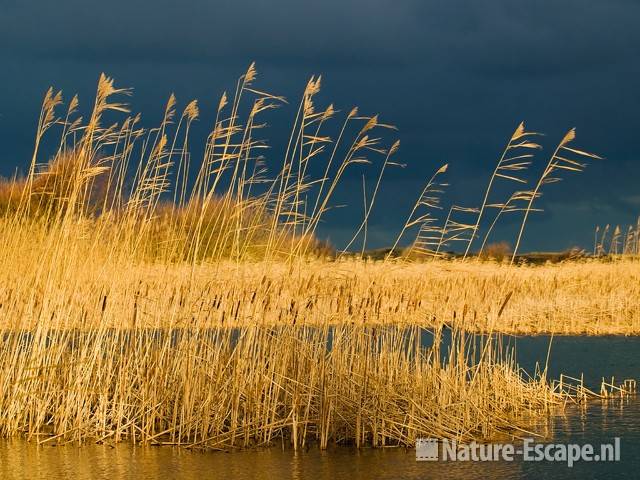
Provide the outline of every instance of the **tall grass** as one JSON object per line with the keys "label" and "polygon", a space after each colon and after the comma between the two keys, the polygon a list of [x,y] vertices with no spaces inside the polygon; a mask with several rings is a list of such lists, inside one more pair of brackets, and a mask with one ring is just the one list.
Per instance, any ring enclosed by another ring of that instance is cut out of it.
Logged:
{"label": "tall grass", "polygon": [[[78,219],[92,217],[115,236],[127,238],[136,249],[154,242],[171,258],[189,259],[194,264],[203,259],[288,258],[293,259],[324,248],[314,237],[323,216],[332,206],[331,200],[342,177],[355,164],[369,164],[368,154],[386,156],[385,165],[398,147],[397,141],[385,148],[377,131],[394,128],[381,122],[377,116],[363,116],[355,108],[345,115],[335,142],[322,131],[339,113],[331,106],[318,110],[313,101],[320,89],[320,78],[312,78],[304,90],[281,166],[271,175],[262,154],[269,145],[258,135],[265,125],[261,115],[285,103],[285,99],[253,88],[257,73],[252,64],[238,81],[233,98],[223,94],[219,103],[213,128],[207,139],[200,165],[194,163],[188,151],[191,125],[200,115],[197,101],[190,101],[179,115],[175,95],[169,98],[160,125],[147,131],[139,126],[139,115],[128,116],[120,123],[103,126],[103,116],[110,111],[129,113],[129,106],[114,98],[131,93],[128,89],[116,88],[112,79],[102,74],[99,82],[94,107],[86,125],[77,117],[78,102],[75,96],[63,118],[56,115],[62,104],[62,95],[50,89],[45,96],[36,137],[33,158],[26,178],[6,181],[0,187],[1,208],[18,225],[37,216],[44,223],[66,229]],[[39,162],[39,149],[52,129],[61,126],[58,152],[47,162]],[[320,168],[325,171],[319,178],[310,176]],[[152,233],[158,233],[161,237],[144,241]]]}
{"label": "tall grass", "polygon": [[[526,180],[519,176],[519,173],[524,171],[532,164],[533,154],[529,151],[542,148],[540,145],[530,140],[531,137],[539,134],[532,132],[526,132],[524,123],[520,123],[516,130],[515,130],[501,155],[491,176],[476,218],[475,224],[471,227],[471,231],[464,254],[464,259],[468,255],[479,228],[485,210],[488,206],[489,196],[494,182],[499,178],[520,183],[526,183]],[[496,218],[502,213],[502,209]]]}
{"label": "tall grass", "polygon": [[629,224],[624,231],[619,225],[615,227],[609,237],[610,227],[609,223],[603,228],[596,226],[594,237],[593,255],[596,257],[603,257],[608,255],[614,257],[620,256],[625,257],[636,257],[640,255],[640,216],[635,225]]}
{"label": "tall grass", "polygon": [[524,214],[513,252],[511,262],[515,260],[523,234],[527,219],[532,210],[533,202],[542,195],[541,189],[544,185],[559,182],[561,179],[558,175],[564,171],[575,172],[582,172],[586,166],[585,159],[600,159],[602,158],[594,154],[579,150],[569,145],[575,140],[576,136],[575,129],[570,129],[564,136],[555,149],[533,190],[526,192],[528,198],[528,202],[524,210]]}
{"label": "tall grass", "polygon": [[[584,264],[573,271],[459,263],[406,263],[416,253],[436,260],[443,246],[465,232],[472,242],[489,194],[481,208],[465,210],[479,215],[475,224],[448,218],[440,229],[432,212],[439,208],[446,165],[435,172],[406,221],[392,252],[409,229],[420,228],[410,256],[375,263],[345,258],[330,262],[317,258],[328,253],[315,234],[348,169],[382,158],[376,184],[354,238],[365,230],[383,176],[400,144],[381,140],[393,127],[354,108],[341,117],[334,140],[323,130],[340,113],[331,105],[319,109],[314,103],[322,82],[316,76],[308,82],[300,99],[287,145],[274,170],[261,155],[267,146],[260,136],[264,113],[284,104],[286,99],[255,88],[257,73],[253,64],[238,80],[233,95],[222,94],[200,164],[189,155],[190,132],[200,113],[197,101],[188,102],[181,113],[172,94],[159,125],[146,131],[121,98],[131,93],[102,74],[88,122],[80,120],[75,96],[61,117],[62,94],[49,90],[45,96],[27,176],[1,184],[0,268],[0,435],[24,435],[43,444],[90,441],[165,444],[220,449],[287,442],[297,449],[313,442],[325,449],[329,444],[411,445],[418,436],[447,436],[466,440],[520,432],[560,402],[560,392],[549,384],[545,375],[526,378],[492,332],[534,327],[555,331],[578,313],[595,320],[594,332],[622,316],[637,330],[636,283],[618,284],[617,297],[586,297],[571,289],[577,284],[562,281],[566,274],[588,288],[601,288],[631,264]],[[61,133],[52,158],[40,162],[41,151],[55,126]],[[521,168],[515,159],[504,157],[493,176]],[[129,116],[105,127],[107,112]],[[452,334],[449,347],[441,340],[445,330]],[[546,175],[530,198],[527,214]],[[578,320],[561,328],[570,329],[584,325]],[[433,335],[431,346],[421,342],[424,335]],[[550,280],[561,287],[549,290]]]}
{"label": "tall grass", "polygon": [[89,441],[182,445],[201,448],[226,449],[287,442],[295,448],[314,444],[324,449],[330,444],[354,444],[358,446],[412,445],[418,436],[445,436],[466,440],[513,434],[535,422],[535,415],[546,414],[560,399],[542,379],[524,383],[511,360],[502,358],[493,340],[477,345],[462,332],[455,334],[449,352],[440,353],[439,338],[433,348],[420,347],[418,329],[341,326],[337,327],[303,328],[293,325],[271,328],[256,325],[237,329],[211,328],[191,324],[189,328],[145,329],[111,329],[100,327],[84,330],[54,329],[6,334],[3,339],[0,433],[4,435],[22,434],[45,445]]}

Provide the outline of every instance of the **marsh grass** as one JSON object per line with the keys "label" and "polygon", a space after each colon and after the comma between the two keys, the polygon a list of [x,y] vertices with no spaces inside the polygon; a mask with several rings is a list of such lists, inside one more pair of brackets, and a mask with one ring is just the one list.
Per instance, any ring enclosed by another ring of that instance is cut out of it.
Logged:
{"label": "marsh grass", "polygon": [[608,224],[603,228],[596,226],[594,237],[593,257],[628,258],[637,258],[640,254],[640,216],[635,224],[629,224],[624,230],[618,225],[613,228]]}
{"label": "marsh grass", "polygon": [[[383,176],[400,144],[384,136],[395,129],[375,115],[363,115],[355,108],[340,117],[335,140],[322,129],[340,113],[331,105],[320,108],[314,104],[321,78],[310,79],[298,104],[288,143],[275,168],[261,155],[268,145],[260,138],[264,113],[284,104],[286,99],[255,88],[256,68],[252,65],[238,80],[233,95],[222,94],[199,165],[188,154],[190,128],[200,115],[197,102],[189,101],[181,113],[172,94],[159,125],[146,131],[121,99],[130,93],[102,74],[93,109],[86,123],[77,116],[78,98],[74,97],[61,117],[62,94],[51,89],[45,95],[28,176],[1,183],[0,268],[0,434],[24,435],[45,445],[88,441],[183,445],[195,448],[226,449],[287,442],[297,449],[311,444],[411,445],[418,436],[447,436],[464,440],[519,434],[561,401],[564,394],[550,385],[544,374],[527,378],[493,335],[497,331],[638,331],[638,282],[619,282],[620,273],[637,280],[637,265],[627,262],[606,265],[594,263],[537,269],[485,263],[439,261],[440,251],[451,240],[473,241],[484,207],[454,210],[480,216],[465,223],[449,216],[441,229],[432,215],[445,185],[438,178],[448,167],[439,169],[421,194],[395,245],[409,228],[420,228],[414,250],[434,262],[409,263],[410,256],[374,262],[344,257],[330,263],[319,258],[331,252],[316,238],[317,227],[332,204],[334,194],[349,169],[383,158],[372,196],[364,195],[365,216],[353,239],[364,233]],[[61,134],[54,158],[41,163],[39,151],[55,128]],[[120,122],[104,127],[106,112],[130,115]],[[440,337],[444,328],[452,331],[450,349],[444,352]],[[430,348],[419,342],[426,327],[436,337]],[[501,162],[495,174],[521,165]],[[312,177],[310,163],[319,162],[321,176]],[[489,334],[478,348],[476,332]]]}
{"label": "marsh grass", "polygon": [[420,345],[418,328],[347,326],[307,328],[292,325],[273,328],[258,326],[206,329],[193,325],[187,328],[150,329],[40,329],[28,335],[21,331],[3,335],[0,431],[6,436],[21,434],[44,445],[89,441],[180,445],[194,448],[229,449],[286,442],[296,448],[312,445],[346,444],[381,446],[412,445],[419,436],[444,436],[465,440],[524,434],[522,427],[535,424],[535,415],[546,414],[562,399],[541,379],[524,381],[512,360],[503,356],[492,339],[474,346],[462,329],[456,331],[447,352],[440,352],[440,339],[429,350]]}

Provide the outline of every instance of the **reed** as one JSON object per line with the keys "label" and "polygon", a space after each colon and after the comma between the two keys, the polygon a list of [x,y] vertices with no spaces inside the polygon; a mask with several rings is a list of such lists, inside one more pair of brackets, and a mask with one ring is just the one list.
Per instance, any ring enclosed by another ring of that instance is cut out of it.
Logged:
{"label": "reed", "polygon": [[545,185],[558,182],[562,179],[557,175],[564,171],[580,173],[587,167],[585,160],[602,158],[594,154],[577,149],[569,145],[575,140],[576,136],[575,129],[571,129],[564,136],[553,152],[535,187],[531,190],[524,193],[528,198],[521,225],[513,251],[511,262],[515,260],[523,234],[526,223],[529,215],[532,211],[534,201],[542,196],[541,188]]}
{"label": "reed", "polygon": [[[491,176],[481,205],[478,210],[476,220],[470,229],[471,231],[464,254],[465,259],[468,255],[479,228],[486,208],[493,205],[488,204],[489,196],[494,183],[499,178],[519,183],[526,183],[526,179],[522,178],[520,172],[526,171],[532,163],[533,155],[530,150],[541,149],[540,145],[530,140],[532,136],[539,135],[538,133],[526,131],[524,123],[520,123],[512,135],[499,159]],[[496,217],[496,220],[503,211],[501,209]]]}
{"label": "reed", "polygon": [[522,428],[535,424],[535,415],[546,415],[562,398],[540,379],[523,382],[512,359],[502,356],[495,339],[489,338],[480,343],[456,329],[448,351],[441,352],[437,337],[433,348],[420,347],[420,329],[351,326],[306,328],[291,325],[279,327],[205,328],[193,324],[186,328],[146,329],[137,327],[112,329],[102,327],[80,330],[46,327],[29,333],[17,331],[3,336],[0,432],[6,436],[21,434],[41,444],[124,441],[207,449],[244,448],[286,442],[296,449],[316,445],[323,449],[332,443],[379,446],[412,445],[419,436],[444,436],[461,440],[523,434]]}
{"label": "reed", "polygon": [[[194,267],[186,262],[152,262],[144,258],[132,260],[124,253],[96,246],[111,241],[89,223],[77,225],[77,234],[85,237],[81,242],[63,244],[59,238],[49,239],[50,232],[39,226],[25,227],[20,235],[7,239],[9,247],[2,252],[4,269],[1,273],[0,302],[3,306],[3,328],[31,331],[62,315],[68,328],[81,328],[99,324],[115,329],[125,319],[148,328],[164,327],[175,322],[182,326],[201,321],[208,327],[261,325],[276,326],[292,323],[317,326],[326,324],[411,325],[434,328],[463,316],[466,330],[480,332],[584,334],[635,334],[640,333],[638,260],[633,259],[604,262],[597,259],[585,259],[538,266],[510,266],[502,263],[443,260],[428,262],[408,262],[403,259],[375,262],[346,259],[330,262],[320,259],[290,263],[283,260],[246,262],[224,261]],[[495,316],[502,301],[511,292],[510,299],[499,318]]]}
{"label": "reed", "polygon": [[594,237],[594,242],[593,257],[628,258],[638,257],[640,254],[640,216],[635,224],[627,225],[626,230],[623,231],[619,225],[615,226],[609,239],[607,235],[612,227],[608,224],[603,228],[596,226]]}
{"label": "reed", "polygon": [[[352,108],[339,123],[335,141],[323,130],[338,113],[332,105],[319,108],[314,103],[321,86],[318,76],[308,82],[298,105],[287,147],[272,175],[261,153],[267,146],[260,136],[264,113],[285,103],[285,98],[257,90],[254,64],[238,80],[233,95],[222,94],[199,166],[188,154],[191,126],[201,115],[197,102],[191,100],[179,114],[177,99],[171,94],[159,125],[146,131],[120,98],[130,93],[104,74],[100,77],[94,106],[86,124],[77,116],[77,96],[72,99],[64,115],[57,115],[63,96],[51,89],[45,95],[28,176],[1,183],[0,252],[0,435],[24,435],[43,444],[93,441],[180,445],[193,448],[228,449],[287,442],[297,449],[311,444],[410,445],[420,436],[445,436],[465,440],[520,434],[558,405],[565,394],[550,384],[545,375],[526,378],[495,332],[635,332],[639,331],[637,264],[629,261],[606,264],[595,261],[537,268],[439,259],[441,247],[466,232],[473,240],[484,208],[456,209],[477,215],[476,225],[448,218],[441,230],[433,216],[444,187],[439,178],[448,167],[441,167],[427,184],[392,249],[410,228],[420,227],[413,253],[426,254],[433,262],[409,262],[413,255],[377,262],[341,257],[331,261],[315,234],[347,169],[383,158],[376,184],[354,239],[365,229],[384,173],[400,144],[384,137],[394,127]],[[54,126],[62,130],[53,158],[40,162],[39,151]],[[522,167],[511,158],[501,161],[495,175]],[[109,111],[129,116],[105,128],[104,116]],[[312,177],[312,162],[320,163],[321,176]]]}

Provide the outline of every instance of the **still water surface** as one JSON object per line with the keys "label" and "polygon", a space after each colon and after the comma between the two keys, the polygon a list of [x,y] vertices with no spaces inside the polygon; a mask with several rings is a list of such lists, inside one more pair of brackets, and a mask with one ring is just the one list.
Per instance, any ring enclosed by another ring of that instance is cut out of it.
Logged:
{"label": "still water surface", "polygon": [[[313,449],[300,453],[274,448],[265,450],[228,453],[196,453],[168,447],[134,447],[125,444],[112,447],[100,445],[53,447],[40,447],[22,440],[0,441],[0,479],[12,480],[25,479],[136,479],[157,478],[193,480],[216,479],[339,479],[474,479],[478,478],[505,479],[577,479],[640,478],[640,399],[632,398],[625,401],[592,401],[587,408],[569,407],[550,422],[545,441],[600,444],[613,442],[614,437],[621,437],[621,461],[614,463],[579,462],[570,469],[564,463],[515,461],[511,462],[416,462],[414,449],[367,449],[359,451],[344,446],[324,452]],[[551,378],[557,378],[561,372],[578,378],[583,373],[585,382],[594,387],[599,386],[601,377],[615,375],[617,384],[626,378],[640,379],[640,337],[554,337],[551,350],[549,372]],[[532,371],[537,363],[544,365],[549,343],[549,337],[520,337],[515,340],[518,360],[525,369]]]}

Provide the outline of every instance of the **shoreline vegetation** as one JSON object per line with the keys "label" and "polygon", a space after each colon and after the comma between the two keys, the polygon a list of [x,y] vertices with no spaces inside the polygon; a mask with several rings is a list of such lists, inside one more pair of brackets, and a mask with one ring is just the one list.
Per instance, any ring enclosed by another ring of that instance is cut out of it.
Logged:
{"label": "shoreline vegetation", "polygon": [[[400,143],[383,139],[394,127],[354,109],[344,114],[331,136],[322,129],[340,113],[331,105],[319,110],[314,102],[321,80],[314,76],[303,91],[284,156],[277,161],[274,174],[267,166],[262,114],[286,103],[285,99],[254,88],[257,72],[252,64],[230,95],[222,94],[200,165],[189,155],[190,130],[200,113],[194,100],[179,114],[172,94],[160,125],[147,131],[120,99],[131,91],[115,87],[112,79],[101,75],[93,108],[86,122],[78,114],[79,102],[75,96],[61,115],[62,94],[51,89],[45,96],[28,174],[0,183],[0,313],[0,436],[22,435],[41,444],[126,441],[210,449],[231,449],[285,443],[299,449],[309,445],[409,446],[421,435],[464,440],[522,436],[564,403],[600,396],[581,385],[552,382],[543,366],[529,377],[502,346],[501,334],[640,334],[638,230],[630,227],[623,246],[605,257],[605,235],[596,236],[597,257],[585,258],[572,254],[538,266],[526,264],[518,250],[529,214],[535,212],[544,186],[566,171],[580,171],[596,156],[573,147],[575,131],[569,131],[547,161],[532,190],[514,192],[505,203],[491,197],[493,181],[521,182],[540,146],[531,140],[537,136],[519,124],[495,168],[480,208],[449,207],[445,222],[438,222],[447,165],[440,167],[428,181],[392,247],[375,260],[366,260],[366,240],[370,216],[386,169],[400,167],[394,160]],[[348,169],[369,165],[377,169],[375,185],[364,195],[364,215],[347,247],[338,252],[317,238],[317,229]],[[522,221],[514,250],[487,242],[500,215],[521,212]],[[445,251],[461,244],[463,253],[452,259]],[[603,391],[623,395],[628,391],[609,384]],[[420,344],[425,332],[435,337],[431,346]],[[54,130],[61,136],[53,146],[48,136]],[[410,232],[417,232],[408,247],[403,247]],[[445,330],[452,340],[447,346],[441,339]],[[55,152],[44,163],[42,150]],[[471,215],[475,220],[462,222],[459,215]],[[111,115],[126,116],[112,124]]]}

